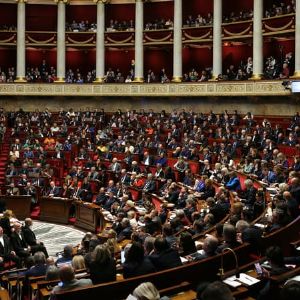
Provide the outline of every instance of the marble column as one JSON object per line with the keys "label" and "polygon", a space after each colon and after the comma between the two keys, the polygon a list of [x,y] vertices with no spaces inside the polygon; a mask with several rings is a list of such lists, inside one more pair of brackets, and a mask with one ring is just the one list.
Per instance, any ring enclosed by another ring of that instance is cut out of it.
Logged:
{"label": "marble column", "polygon": [[213,19],[213,67],[212,80],[216,80],[221,73],[222,75],[222,0],[214,0]]}
{"label": "marble column", "polygon": [[174,0],[174,26],[173,30],[174,30],[173,51],[173,75],[172,82],[181,82],[182,80],[182,0]]}
{"label": "marble column", "polygon": [[94,0],[94,1],[97,5],[97,22],[96,43],[96,78],[94,82],[97,83],[102,83],[104,82],[105,70],[105,6],[106,0]]}
{"label": "marble column", "polygon": [[254,0],[253,19],[253,74],[251,78],[253,80],[258,80],[262,79],[263,75],[263,42],[262,29],[263,7],[263,0]]}
{"label": "marble column", "polygon": [[65,80],[66,66],[65,67],[66,61],[66,50],[65,37],[66,5],[68,2],[68,0],[54,0],[57,4],[57,66],[56,70],[57,74],[57,79],[55,82],[61,83],[66,81]]}
{"label": "marble column", "polygon": [[143,41],[144,19],[144,7],[143,0],[135,0],[136,4],[135,9],[135,75],[134,82],[139,83],[144,82],[144,56]]}
{"label": "marble column", "polygon": [[300,0],[296,0],[296,9],[295,32],[295,71],[293,77],[296,78],[300,78]]}
{"label": "marble column", "polygon": [[25,37],[26,23],[25,18],[26,20],[26,14],[25,10],[26,10],[25,4],[28,0],[17,0],[17,54],[17,59],[16,74],[16,78],[15,82],[26,82],[25,76],[26,74],[26,46]]}

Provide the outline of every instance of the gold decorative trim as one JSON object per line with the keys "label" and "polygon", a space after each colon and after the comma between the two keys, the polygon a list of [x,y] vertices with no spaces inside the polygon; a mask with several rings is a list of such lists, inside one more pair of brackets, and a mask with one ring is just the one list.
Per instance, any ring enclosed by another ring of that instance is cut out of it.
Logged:
{"label": "gold decorative trim", "polygon": [[97,4],[100,3],[104,4],[108,4],[112,1],[108,0],[93,0],[93,2]]}
{"label": "gold decorative trim", "polygon": [[47,44],[51,42],[55,39],[55,36],[51,37],[50,39],[41,41],[33,39],[33,38],[28,35],[27,34],[27,39],[32,42],[38,44]]}
{"label": "gold decorative trim", "polygon": [[135,77],[133,82],[136,83],[144,83],[144,78],[142,77]]}
{"label": "gold decorative trim", "polygon": [[77,41],[73,39],[68,36],[67,35],[67,39],[68,41],[73,43],[74,44],[87,44],[94,40],[94,36],[93,36],[87,40],[83,41]]}
{"label": "gold decorative trim", "polygon": [[65,83],[65,78],[63,77],[59,77],[53,82],[56,83]]}
{"label": "gold decorative trim", "polygon": [[63,2],[65,4],[69,4],[70,1],[68,0],[54,0],[55,3]]}
{"label": "gold decorative trim", "polygon": [[106,39],[111,42],[117,44],[121,44],[129,42],[133,37],[133,34],[131,34],[130,37],[127,38],[123,40],[119,41],[111,39],[109,36],[106,36]]}
{"label": "gold decorative trim", "polygon": [[251,28],[251,25],[249,25],[246,29],[238,33],[233,33],[224,28],[223,29],[224,33],[225,33],[231,36],[242,36],[248,32]]}
{"label": "gold decorative trim", "polygon": [[16,83],[26,83],[27,81],[25,77],[15,77],[17,78],[13,81]]}
{"label": "gold decorative trim", "polygon": [[290,22],[289,22],[285,25],[281,27],[272,27],[268,25],[264,22],[263,23],[264,27],[269,30],[274,32],[281,31],[282,31],[286,29],[293,24],[294,18],[292,18]]}
{"label": "gold decorative trim", "polygon": [[135,82],[131,83],[117,84],[96,83],[86,84],[68,84],[64,82],[64,78],[57,78],[57,84],[37,83],[25,83],[25,78],[19,78],[20,81],[15,84],[9,83],[0,83],[0,96],[31,96],[35,97],[46,96],[70,96],[81,97],[96,96],[100,97],[104,96],[111,97],[119,96],[130,97],[160,97],[164,96],[173,97],[185,97],[224,96],[234,97],[247,96],[292,96],[291,90],[286,90],[282,84],[282,80],[257,80],[241,81],[237,82],[233,81],[218,81],[187,83],[183,82],[158,84],[160,83],[143,83],[143,78],[136,78]]}
{"label": "gold decorative trim", "polygon": [[105,83],[104,78],[105,77],[100,77],[96,78],[93,82],[94,83],[100,83],[98,84],[102,83],[101,84],[104,83]]}
{"label": "gold decorative trim", "polygon": [[150,37],[146,34],[145,33],[145,38],[150,41],[153,42],[162,42],[168,40],[170,37],[171,39],[172,33],[171,33],[165,37],[161,39],[154,39]]}
{"label": "gold decorative trim", "polygon": [[208,80],[211,82],[215,82],[213,81],[217,82],[218,80],[218,76],[214,75],[212,75],[211,79]]}
{"label": "gold decorative trim", "polygon": [[0,43],[8,43],[12,41],[16,36],[16,34],[13,34],[13,36],[9,38],[4,40],[0,40]]}
{"label": "gold decorative trim", "polygon": [[182,82],[182,77],[178,76],[173,76],[172,81],[174,83],[178,83]]}
{"label": "gold decorative trim", "polygon": [[208,32],[203,35],[199,37],[194,37],[185,32],[185,31],[183,32],[185,37],[186,37],[192,40],[200,40],[204,39],[211,34],[211,28]]}
{"label": "gold decorative trim", "polygon": [[252,74],[251,78],[248,80],[261,80],[263,78],[263,74]]}

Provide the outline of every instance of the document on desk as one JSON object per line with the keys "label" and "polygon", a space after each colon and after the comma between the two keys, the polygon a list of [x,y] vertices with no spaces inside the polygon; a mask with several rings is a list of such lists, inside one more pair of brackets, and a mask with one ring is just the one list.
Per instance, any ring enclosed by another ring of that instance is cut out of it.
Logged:
{"label": "document on desk", "polygon": [[260,280],[248,275],[244,273],[241,273],[239,278],[236,277],[236,275],[234,275],[223,280],[224,283],[230,286],[235,288],[241,286],[242,284],[248,286],[250,286],[255,284],[259,282]]}
{"label": "document on desk", "polygon": [[239,278],[237,280],[241,283],[245,285],[250,286],[255,284],[259,282],[260,282],[260,280],[251,276],[248,275],[244,273],[241,273]]}
{"label": "document on desk", "polygon": [[229,277],[224,280],[223,279],[223,283],[224,283],[234,288],[238,287],[242,285],[237,279],[235,275],[234,275],[230,277]]}

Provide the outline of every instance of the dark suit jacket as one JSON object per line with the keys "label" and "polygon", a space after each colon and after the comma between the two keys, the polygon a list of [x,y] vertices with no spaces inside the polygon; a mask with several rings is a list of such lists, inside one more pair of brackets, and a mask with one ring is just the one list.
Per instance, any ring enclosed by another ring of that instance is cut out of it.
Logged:
{"label": "dark suit jacket", "polygon": [[11,243],[14,250],[18,256],[28,256],[29,254],[28,252],[23,249],[26,248],[28,247],[28,245],[25,240],[23,233],[21,232],[22,239],[20,239],[19,235],[15,232],[14,231],[11,235]]}
{"label": "dark suit jacket", "polygon": [[35,233],[30,229],[30,227],[25,225],[22,229],[22,231],[25,241],[29,246],[33,246],[37,244]]}
{"label": "dark suit jacket", "polygon": [[59,197],[60,195],[60,188],[55,186],[53,189],[51,188],[48,190],[47,195],[48,196],[50,195],[48,194],[53,194],[53,197]]}
{"label": "dark suit jacket", "polygon": [[47,265],[43,264],[41,265],[36,265],[32,267],[26,271],[25,270],[24,274],[26,277],[30,277],[35,276],[33,277],[41,276],[45,275],[47,270]]}
{"label": "dark suit jacket", "polygon": [[6,218],[1,218],[0,221],[0,225],[3,229],[4,233],[5,234],[9,236],[11,235],[11,227],[9,218],[8,218],[4,217]]}
{"label": "dark suit jacket", "polygon": [[256,199],[256,195],[257,189],[254,187],[250,187],[250,188],[245,190],[242,194],[242,197],[246,199],[245,200],[244,203],[248,206],[253,206],[254,203]]}
{"label": "dark suit jacket", "polygon": [[125,262],[123,265],[123,276],[124,278],[128,278],[143,275],[148,274],[156,271],[155,267],[154,266],[148,257],[144,257],[143,261],[139,263],[137,262]]}
{"label": "dark suit jacket", "polygon": [[154,254],[149,256],[149,258],[152,262],[155,268],[159,271],[171,268],[177,267],[182,265],[182,263],[179,255],[177,251],[173,249],[170,248],[158,254]]}
{"label": "dark suit jacket", "polygon": [[156,189],[156,182],[153,180],[147,180],[145,183],[144,188],[143,186],[143,191],[149,192],[151,193],[155,191]]}
{"label": "dark suit jacket", "polygon": [[5,261],[8,257],[9,259],[10,254],[12,250],[12,249],[9,238],[4,233],[3,237],[4,243],[4,247],[1,242],[0,245],[0,257],[2,257]]}
{"label": "dark suit jacket", "polygon": [[97,284],[116,280],[116,265],[114,259],[111,258],[111,260],[105,264],[101,264],[97,262],[92,261],[89,268],[90,272],[90,277],[93,283],[93,284]]}

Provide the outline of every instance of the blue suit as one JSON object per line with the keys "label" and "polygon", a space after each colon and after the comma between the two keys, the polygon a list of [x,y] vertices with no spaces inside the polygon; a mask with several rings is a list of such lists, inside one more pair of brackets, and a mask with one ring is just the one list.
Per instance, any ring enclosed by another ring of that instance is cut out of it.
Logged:
{"label": "blue suit", "polygon": [[231,190],[237,191],[241,189],[241,187],[240,182],[238,177],[234,177],[230,178],[230,179],[226,185],[226,189],[227,187],[230,191]]}

